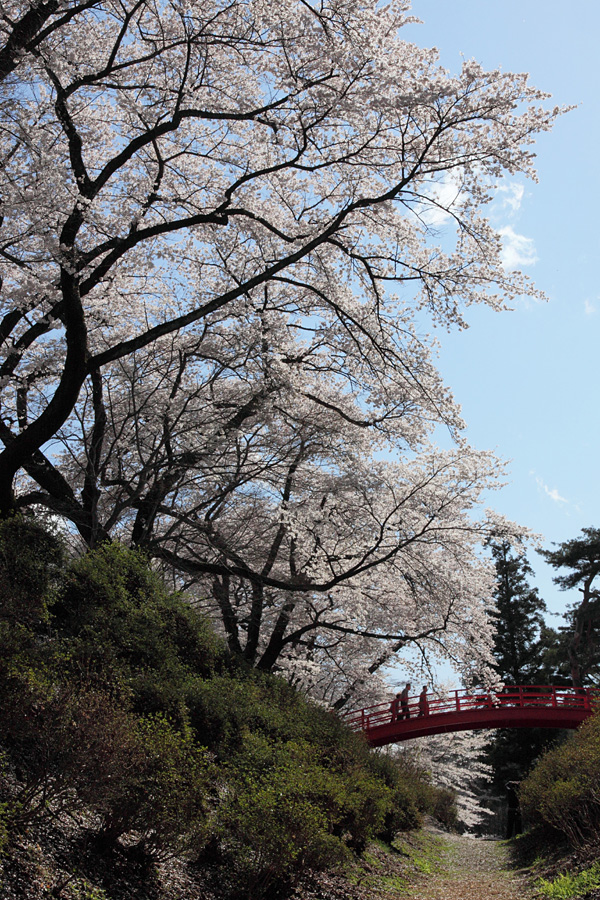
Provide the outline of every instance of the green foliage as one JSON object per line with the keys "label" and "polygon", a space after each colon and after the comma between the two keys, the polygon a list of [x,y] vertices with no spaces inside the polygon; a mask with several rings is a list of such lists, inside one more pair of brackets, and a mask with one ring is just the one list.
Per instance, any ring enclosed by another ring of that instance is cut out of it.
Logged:
{"label": "green foliage", "polygon": [[[215,817],[213,851],[218,850],[236,892],[248,898],[274,891],[294,881],[305,868],[320,869],[343,860],[350,850],[362,851],[371,838],[382,833],[399,800],[406,801],[414,809],[414,801],[408,794],[401,796],[367,765],[371,756],[360,739],[341,728],[346,741],[337,742],[338,726],[327,727],[334,720],[328,712],[304,705],[308,713],[287,724],[285,732],[295,731],[296,739],[277,740],[274,736],[245,730],[236,752],[232,754],[225,768],[229,794]],[[319,722],[322,727],[311,734],[306,719]],[[398,819],[402,819],[403,809],[398,806]]]}
{"label": "green foliage", "polygon": [[569,673],[575,685],[595,684],[600,676],[600,652],[599,645],[600,623],[600,595],[594,587],[595,580],[600,573],[600,528],[584,528],[580,537],[559,544],[554,551],[541,551],[547,562],[557,569],[568,570],[552,579],[563,589],[580,588],[581,600],[570,608],[565,615],[567,625],[560,629],[556,641],[557,648],[569,662]]}
{"label": "green foliage", "polygon": [[349,849],[363,851],[368,841],[377,835],[390,843],[399,831],[419,827],[420,821],[416,789],[423,786],[415,771],[410,782],[404,765],[381,754],[370,754],[366,768],[347,752],[344,761],[340,755],[333,764],[330,759],[332,746],[327,742],[317,744],[306,741],[290,741],[278,744],[264,737],[248,734],[241,749],[228,764],[230,793],[217,818],[215,828],[225,865],[236,891],[245,897],[260,896],[262,891],[271,893],[292,882],[306,868],[319,869],[345,859]]}
{"label": "green foliage", "polygon": [[[556,683],[557,669],[569,656],[562,653],[558,659],[555,653],[557,633],[543,625],[543,617],[546,607],[535,588],[530,587],[529,580],[533,572],[524,554],[517,554],[508,542],[503,541],[490,544],[496,571],[496,584],[494,592],[496,610],[493,615],[496,631],[494,645],[495,669],[502,681],[509,684],[537,684]],[[494,786],[502,795],[507,781],[523,779],[534,763],[547,748],[563,738],[560,731],[535,728],[499,729],[494,732],[485,750],[485,761],[492,766]]]}
{"label": "green foliage", "polygon": [[162,717],[140,718],[115,702],[113,697],[94,688],[67,685],[50,696],[33,695],[20,720],[12,719],[10,733],[12,754],[21,771],[21,787],[13,802],[12,824],[21,826],[51,811],[93,810],[102,822],[102,841],[111,845],[124,833],[133,831],[149,850],[158,850],[175,845],[186,835],[195,839],[203,826],[209,769],[205,753],[188,734],[178,732]]}
{"label": "green foliage", "polygon": [[347,780],[328,772],[323,767],[311,760],[311,746],[276,745],[264,738],[252,735],[243,751],[230,766],[229,793],[217,816],[216,832],[220,840],[222,858],[236,894],[251,898],[269,893],[291,882],[307,868],[319,870],[341,861],[347,853],[345,843],[338,838],[359,789],[351,790]]}
{"label": "green foliage", "polygon": [[545,752],[566,739],[568,732],[559,729],[521,728],[519,729],[499,729],[494,732],[492,740],[486,747],[485,759],[493,768],[493,785],[503,797],[506,783],[510,781],[522,781]]}
{"label": "green foliage", "polygon": [[421,828],[423,813],[433,817],[448,829],[455,829],[458,825],[458,813],[455,791],[432,784],[429,773],[417,765],[409,755],[403,755],[391,757],[386,754],[371,754],[369,765],[385,782],[393,791],[393,806],[386,816],[386,824],[379,836],[388,843],[392,843],[394,835],[400,832]]}
{"label": "green foliage", "polygon": [[456,829],[459,824],[458,810],[456,801],[457,795],[456,791],[449,788],[443,788],[430,784],[424,786],[425,801],[423,809],[443,825],[450,830]]}
{"label": "green foliage", "polygon": [[494,646],[495,668],[502,679],[511,684],[536,683],[540,666],[542,649],[539,638],[543,623],[543,615],[547,606],[539,596],[536,588],[532,588],[527,581],[534,574],[525,556],[515,554],[510,544],[503,541],[491,543],[491,550],[496,569],[496,586],[494,592],[496,611],[493,615],[496,627]]}
{"label": "green foliage", "polygon": [[14,820],[22,824],[44,814],[49,807],[71,811],[84,807],[91,790],[95,798],[101,798],[106,785],[111,783],[120,769],[128,767],[132,750],[131,731],[134,721],[127,711],[115,704],[110,696],[92,689],[81,688],[70,684],[57,685],[53,691],[41,690],[39,684],[30,685],[23,693],[20,715],[14,714],[7,729],[12,756],[22,772],[22,787],[17,797],[19,813]]}
{"label": "green foliage", "polygon": [[0,522],[0,618],[6,622],[27,627],[36,626],[47,619],[47,604],[48,594],[63,562],[63,549],[59,540],[31,518],[16,515]]}
{"label": "green foliage", "polygon": [[370,754],[362,736],[349,731],[335,714],[318,706],[307,703],[297,691],[283,680],[252,669],[222,672],[208,680],[197,680],[189,684],[186,696],[191,726],[203,737],[203,741],[222,758],[227,758],[241,747],[247,732],[258,732],[273,739],[288,741],[309,739],[318,746],[325,748],[327,764],[334,767],[342,764],[346,758],[362,759],[366,766]]}
{"label": "green foliage", "polygon": [[428,787],[425,774],[408,765],[405,759],[401,757],[393,758],[383,753],[373,754],[369,762],[370,769],[387,785],[391,793],[392,802],[385,814],[383,824],[377,836],[390,845],[397,833],[419,828],[422,823],[421,812],[426,811],[425,793]]}
{"label": "green foliage", "polygon": [[600,863],[596,862],[590,868],[578,873],[564,873],[551,880],[541,878],[536,881],[535,888],[540,896],[553,900],[576,900],[576,898],[585,897],[590,891],[600,888]]}
{"label": "green foliage", "polygon": [[558,545],[556,550],[541,552],[544,557],[554,568],[566,568],[572,571],[558,576],[553,580],[562,588],[567,589],[576,587],[586,580],[593,580],[600,572],[600,529],[594,528],[583,528],[581,537],[569,540]]}
{"label": "green foliage", "polygon": [[80,671],[96,673],[108,685],[122,684],[132,691],[136,710],[142,713],[167,711],[176,718],[181,714],[181,694],[190,675],[208,676],[222,663],[223,647],[206,621],[177,594],[169,594],[157,574],[152,571],[144,555],[115,543],[107,543],[73,563],[64,580],[59,601],[52,609],[55,625],[68,640],[74,666]]}
{"label": "green foliage", "polygon": [[[0,718],[6,728],[15,712],[20,716],[19,708],[22,702],[21,691],[28,691],[28,684],[35,693],[35,685],[44,681],[43,669],[45,665],[42,640],[47,630],[49,617],[48,606],[60,574],[63,552],[59,541],[31,519],[16,516],[0,522]],[[50,689],[51,681],[45,688]]]}
{"label": "green foliage", "polygon": [[422,810],[433,811],[441,796],[419,773],[370,750],[362,736],[349,731],[335,714],[305,701],[288,683],[230,659],[208,625],[178,594],[170,594],[143,555],[110,542],[67,565],[59,543],[30,520],[0,522],[0,564],[6,574],[0,607],[0,711],[3,723],[2,743],[15,778],[0,778],[0,849],[14,830],[50,814],[86,810],[97,824],[99,844],[108,848],[125,835],[149,853],[178,852],[187,847],[222,872],[223,892],[247,899],[269,895],[292,884],[307,867],[317,870],[339,863],[380,835],[390,842],[398,831],[418,827]]}
{"label": "green foliage", "polygon": [[596,714],[585,722],[564,744],[547,752],[520,787],[521,807],[531,824],[543,824],[562,834],[573,844],[600,837],[600,715]]}
{"label": "green foliage", "polygon": [[[207,755],[187,726],[187,711],[181,696],[189,682],[211,671],[222,655],[222,647],[206,624],[179,596],[170,596],[142,556],[117,545],[108,545],[78,560],[61,573],[52,569],[51,625],[40,642],[35,633],[48,618],[47,603],[50,574],[38,576],[37,622],[31,614],[26,623],[4,621],[0,634],[3,663],[0,667],[0,701],[6,745],[21,774],[19,791],[12,798],[12,824],[18,827],[53,810],[93,809],[103,823],[102,834],[105,843],[114,842],[121,834],[133,830],[148,849],[157,850],[201,834],[207,785]],[[13,600],[4,604],[10,612],[16,607]],[[24,590],[32,582],[28,573]]]}
{"label": "green foliage", "polygon": [[283,702],[268,702],[270,681],[255,676],[249,672],[237,677],[231,672],[218,675],[208,680],[198,680],[189,685],[186,699],[189,710],[190,725],[217,754],[220,758],[225,759],[242,746],[245,733],[257,730],[267,735],[289,738],[297,720],[299,701],[297,697],[285,698]]}
{"label": "green foliage", "polygon": [[206,797],[211,773],[211,767],[205,751],[196,744],[189,733],[183,735],[161,716],[137,719],[129,735],[127,754],[114,754],[119,763],[99,791],[93,782],[86,781],[84,792],[78,783],[79,795],[102,816],[103,824],[101,839],[110,845],[123,834],[134,831],[143,842],[146,849],[159,850],[188,845],[204,834]]}

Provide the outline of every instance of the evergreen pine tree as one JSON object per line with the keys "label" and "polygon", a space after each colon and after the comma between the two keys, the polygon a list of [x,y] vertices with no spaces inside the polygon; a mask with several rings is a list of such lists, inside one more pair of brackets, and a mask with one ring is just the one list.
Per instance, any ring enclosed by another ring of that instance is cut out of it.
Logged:
{"label": "evergreen pine tree", "polygon": [[[491,550],[496,567],[497,579],[494,594],[496,602],[496,635],[494,649],[496,671],[503,683],[515,685],[550,683],[552,671],[547,651],[556,641],[556,633],[544,624],[545,603],[529,582],[533,572],[524,554],[517,554],[507,541],[491,543]],[[520,728],[518,729],[497,729],[486,749],[485,759],[493,768],[494,787],[503,792],[506,782],[522,779],[539,756],[561,733],[551,729]]]}
{"label": "evergreen pine tree", "polygon": [[528,579],[533,572],[525,556],[516,554],[508,541],[490,544],[498,576],[494,593],[497,610],[494,616],[497,628],[494,647],[495,667],[500,677],[505,683],[514,685],[535,683],[542,664],[541,658],[543,650],[540,637],[544,623],[543,615],[546,611],[546,604],[539,596],[537,588],[529,586]]}
{"label": "evergreen pine tree", "polygon": [[555,568],[571,570],[554,578],[554,582],[565,590],[577,587],[582,595],[580,603],[572,606],[565,615],[568,625],[561,629],[559,643],[563,648],[563,655],[568,655],[572,684],[577,687],[589,684],[597,684],[600,677],[600,654],[599,643],[600,621],[600,590],[593,588],[593,583],[600,574],[600,528],[584,528],[580,537],[558,544],[556,550],[541,552],[545,559]]}

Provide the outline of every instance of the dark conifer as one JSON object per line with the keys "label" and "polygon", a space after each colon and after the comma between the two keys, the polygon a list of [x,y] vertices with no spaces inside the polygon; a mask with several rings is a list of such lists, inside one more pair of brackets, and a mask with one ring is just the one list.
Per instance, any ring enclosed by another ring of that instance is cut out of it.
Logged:
{"label": "dark conifer", "polygon": [[545,602],[539,596],[537,588],[529,586],[528,578],[534,575],[525,555],[518,555],[507,541],[490,544],[497,572],[497,584],[494,592],[497,608],[495,615],[497,629],[494,647],[495,669],[506,684],[530,684],[536,682],[541,665],[541,648],[540,637],[544,623],[543,615],[546,611]]}
{"label": "dark conifer", "polygon": [[567,648],[572,684],[577,687],[597,682],[600,672],[599,634],[600,630],[600,590],[593,588],[593,584],[600,572],[600,529],[592,528],[584,528],[580,537],[559,544],[555,550],[541,552],[545,559],[555,568],[569,570],[565,574],[557,575],[553,581],[562,589],[578,588],[582,595],[580,603],[573,605],[565,615],[568,623],[567,628],[561,629]]}
{"label": "dark conifer", "polygon": [[[546,604],[529,582],[534,573],[525,555],[518,553],[506,540],[490,544],[496,568],[497,580],[494,595],[496,602],[496,634],[494,648],[495,668],[503,683],[517,685],[549,683],[551,674],[547,650],[549,643],[555,643],[556,633],[545,625],[543,615],[546,611]],[[493,766],[495,787],[502,793],[507,781],[521,780],[541,753],[561,734],[547,729],[497,729],[486,749],[486,760]]]}

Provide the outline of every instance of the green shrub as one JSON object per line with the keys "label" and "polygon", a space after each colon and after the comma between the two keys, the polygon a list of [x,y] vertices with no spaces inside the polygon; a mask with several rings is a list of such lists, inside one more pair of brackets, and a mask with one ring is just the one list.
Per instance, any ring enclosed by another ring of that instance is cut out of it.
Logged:
{"label": "green shrub", "polygon": [[309,741],[317,748],[323,763],[334,769],[345,768],[349,761],[367,766],[372,755],[362,735],[350,731],[334,713],[306,700],[301,694],[281,678],[250,669],[234,668],[230,672],[218,674],[207,680],[196,679],[188,683],[186,696],[190,725],[197,733],[200,740],[221,758],[226,759],[239,750],[247,733],[258,733],[276,741]]}
{"label": "green shrub", "polygon": [[31,680],[22,686],[19,704],[15,704],[10,720],[6,724],[5,738],[12,758],[21,773],[19,790],[14,799],[20,811],[13,817],[16,825],[22,825],[45,814],[49,809],[74,811],[87,805],[91,788],[96,798],[101,796],[105,785],[110,783],[119,769],[130,764],[132,717],[127,711],[115,704],[113,698],[100,692],[68,684],[47,686],[42,680]]}
{"label": "green shrub", "polygon": [[402,757],[393,757],[381,752],[370,752],[368,760],[368,767],[375,777],[387,786],[389,791],[387,807],[380,827],[376,836],[390,845],[398,832],[419,828],[421,824],[421,819],[415,787],[419,782],[414,773],[409,774],[406,770]]}
{"label": "green shrub", "polygon": [[78,783],[78,791],[91,807],[102,816],[103,824],[101,839],[108,844],[113,844],[122,834],[134,832],[147,850],[159,851],[184,847],[193,842],[197,843],[205,840],[206,797],[211,776],[211,767],[204,750],[195,745],[189,734],[178,732],[161,716],[137,719],[128,736],[129,747],[126,760],[120,753],[114,755],[111,778],[103,784],[101,792],[92,782],[86,781],[87,792]]}
{"label": "green shrub", "polygon": [[459,823],[458,811],[456,801],[457,796],[455,791],[448,788],[444,788],[430,784],[426,786],[425,795],[427,799],[422,810],[432,816],[444,826],[452,831],[457,828]]}
{"label": "green shrub", "polygon": [[341,861],[345,855],[343,843],[328,831],[325,812],[306,795],[306,785],[301,777],[293,777],[289,770],[275,769],[271,774],[257,781],[248,778],[244,785],[239,785],[220,813],[218,831],[221,842],[222,869],[229,881],[231,893],[251,899],[271,895],[280,888],[291,886],[306,869],[321,870]]}
{"label": "green shrub", "polygon": [[88,678],[93,676],[102,687],[127,690],[132,698],[134,709],[141,714],[164,713],[182,725],[185,717],[182,700],[187,682],[192,675],[208,677],[222,664],[223,646],[207,622],[178,594],[169,594],[158,575],[151,570],[144,555],[115,543],[107,543],[73,563],[65,576],[60,598],[52,609],[55,628],[69,646],[72,674],[84,672]]}
{"label": "green shrub", "polygon": [[13,720],[9,736],[13,757],[21,773],[20,790],[14,798],[15,809],[12,818],[15,825],[23,826],[48,812],[86,810],[96,813],[101,823],[101,839],[106,844],[112,844],[124,833],[133,831],[149,850],[162,850],[196,838],[204,826],[205,802],[210,769],[205,752],[194,743],[189,735],[178,732],[162,717],[140,718],[115,702],[112,696],[94,688],[76,687],[68,684],[50,694],[31,694],[29,705],[23,706],[20,720]]}
{"label": "green shrub", "polygon": [[[282,679],[248,668],[243,662],[229,659],[208,624],[178,595],[170,594],[143,555],[111,542],[66,565],[59,543],[32,522],[16,520],[0,525],[0,567],[7,571],[0,613],[0,712],[3,724],[1,740],[18,779],[5,780],[0,804],[0,845],[10,831],[50,812],[85,810],[98,825],[100,841],[112,846],[124,834],[153,853],[193,846],[221,872],[222,892],[249,898],[265,896],[291,885],[306,868],[322,869],[364,849],[369,838],[419,826],[423,797],[420,775],[370,750],[362,735],[351,733],[335,714],[307,701]],[[20,566],[21,543],[25,562]]]}
{"label": "green shrub", "polygon": [[26,681],[40,679],[39,671],[45,664],[46,645],[42,639],[47,637],[49,616],[48,601],[53,599],[53,592],[60,574],[63,552],[60,542],[30,518],[15,516],[7,520],[0,521],[0,719],[6,729],[14,711],[22,704],[21,692]]}
{"label": "green shrub", "polygon": [[522,809],[531,825],[543,824],[564,835],[573,845],[600,836],[600,715],[596,714],[585,722],[566,742],[546,753],[521,785],[520,796]]}
{"label": "green shrub", "polygon": [[[386,797],[386,788],[371,777],[366,784],[362,772],[335,773],[323,767],[314,757],[314,747],[306,743],[275,743],[264,737],[248,734],[243,748],[227,766],[227,794],[218,811],[216,829],[223,868],[230,875],[232,892],[249,899],[270,895],[285,885],[289,887],[307,868],[319,870],[339,862],[348,856],[348,846],[379,825]],[[379,805],[383,807],[373,819],[373,810]]]}
{"label": "green shrub", "polygon": [[370,754],[369,767],[391,788],[393,795],[393,808],[387,813],[384,828],[378,836],[390,844],[398,832],[418,829],[422,824],[422,814],[426,813],[437,819],[441,824],[450,829],[456,828],[458,824],[458,812],[456,804],[456,793],[449,789],[436,786],[431,783],[430,774],[414,763],[409,755],[390,756],[385,753]]}
{"label": "green shrub", "polygon": [[35,628],[47,620],[47,608],[48,594],[63,564],[63,548],[59,540],[33,519],[18,515],[0,522],[0,619],[29,628]]}

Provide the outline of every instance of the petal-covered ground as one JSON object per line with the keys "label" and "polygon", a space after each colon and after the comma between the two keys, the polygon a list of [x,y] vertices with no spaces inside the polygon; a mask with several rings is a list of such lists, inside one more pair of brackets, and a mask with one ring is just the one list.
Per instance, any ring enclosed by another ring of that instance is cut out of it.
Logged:
{"label": "petal-covered ground", "polygon": [[499,841],[483,840],[463,835],[445,835],[444,840],[446,847],[441,870],[424,877],[405,896],[411,900],[526,900],[534,894],[525,877],[511,870],[506,846]]}

